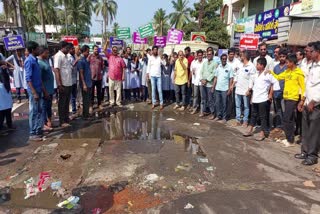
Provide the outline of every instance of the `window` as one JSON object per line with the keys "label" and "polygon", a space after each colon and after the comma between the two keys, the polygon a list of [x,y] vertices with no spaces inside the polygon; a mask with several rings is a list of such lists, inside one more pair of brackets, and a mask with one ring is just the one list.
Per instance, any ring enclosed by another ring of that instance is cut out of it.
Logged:
{"label": "window", "polygon": [[294,1],[290,0],[277,0],[277,4],[276,7],[279,7],[290,4],[293,2],[297,2],[299,0],[292,0]]}
{"label": "window", "polygon": [[248,17],[249,16],[254,15],[260,13],[264,11],[264,1],[250,0],[249,1]]}

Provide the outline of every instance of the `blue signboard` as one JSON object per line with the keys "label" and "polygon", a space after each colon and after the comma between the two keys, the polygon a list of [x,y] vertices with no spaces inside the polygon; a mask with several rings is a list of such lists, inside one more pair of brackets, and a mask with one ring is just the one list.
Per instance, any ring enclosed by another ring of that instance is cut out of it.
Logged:
{"label": "blue signboard", "polygon": [[119,48],[125,47],[124,46],[124,41],[116,38],[117,37],[111,37],[109,38],[110,42],[110,47],[111,49],[114,45],[115,46]]}
{"label": "blue signboard", "polygon": [[255,34],[259,34],[261,39],[265,39],[270,40],[279,38],[278,37],[278,27],[279,23],[278,19],[281,17],[288,16],[290,11],[290,5],[285,5],[287,6],[284,6],[267,11],[264,12],[256,15],[256,17],[254,31]]}
{"label": "blue signboard", "polygon": [[25,48],[24,42],[23,39],[21,35],[13,35],[15,36],[4,37],[3,39],[5,46],[5,47],[7,51],[11,51],[20,49]]}

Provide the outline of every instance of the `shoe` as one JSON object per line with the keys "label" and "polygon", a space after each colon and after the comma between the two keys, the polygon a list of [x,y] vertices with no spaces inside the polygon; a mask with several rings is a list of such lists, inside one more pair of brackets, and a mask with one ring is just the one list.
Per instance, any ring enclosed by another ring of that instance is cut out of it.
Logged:
{"label": "shoe", "polygon": [[179,105],[175,105],[173,108],[174,110],[180,108],[180,106]]}
{"label": "shoe", "polygon": [[115,105],[115,103],[110,103],[110,107],[114,107]]}
{"label": "shoe", "polygon": [[191,113],[192,115],[196,114],[197,110],[198,109],[194,108]]}
{"label": "shoe", "polygon": [[217,121],[223,124],[226,124],[227,122],[228,121],[224,119],[219,121]]}
{"label": "shoe", "polygon": [[39,142],[43,140],[42,137],[35,135],[29,137],[29,141]]}
{"label": "shoe", "polygon": [[123,107],[123,105],[121,104],[117,104],[118,107]]}
{"label": "shoe", "polygon": [[153,110],[155,107],[155,105],[152,105],[151,109]]}
{"label": "shoe", "polygon": [[248,131],[249,132],[244,133],[243,135],[244,137],[248,137],[253,136],[253,133]]}
{"label": "shoe", "polygon": [[299,153],[301,154],[295,154],[294,158],[295,157],[297,159],[306,159],[307,157],[308,156],[304,153]]}
{"label": "shoe", "polygon": [[183,106],[178,109],[180,111],[185,111],[185,107]]}
{"label": "shoe", "polygon": [[285,148],[291,147],[295,146],[294,145],[290,143],[285,139],[284,141],[283,139],[282,143],[285,144],[281,146]]}
{"label": "shoe", "polygon": [[263,141],[265,138],[265,136],[260,136],[254,139],[257,141]]}
{"label": "shoe", "polygon": [[317,159],[313,159],[307,158],[301,162],[303,163],[301,164],[308,166],[310,166],[318,163],[318,160]]}
{"label": "shoe", "polygon": [[61,124],[62,129],[63,128],[66,128],[72,126],[68,123],[65,123]]}
{"label": "shoe", "polygon": [[164,106],[162,105],[160,105],[160,110],[161,112],[164,108]]}
{"label": "shoe", "polygon": [[99,105],[99,110],[103,110],[103,106],[101,105]]}
{"label": "shoe", "polygon": [[147,99],[147,104],[152,104],[152,101],[149,99]]}
{"label": "shoe", "polygon": [[200,113],[199,116],[199,118],[203,118],[205,115],[202,113]]}
{"label": "shoe", "polygon": [[207,119],[212,120],[216,119],[215,118],[215,117],[216,116],[212,115]]}
{"label": "shoe", "polygon": [[220,120],[220,119],[221,118],[217,117],[213,120],[216,122]]}
{"label": "shoe", "polygon": [[44,132],[49,132],[53,131],[53,128],[49,127],[45,125],[43,129]]}
{"label": "shoe", "polygon": [[110,105],[110,102],[109,101],[105,101],[105,105],[108,105],[106,106]]}
{"label": "shoe", "polygon": [[242,125],[243,128],[247,128],[248,127],[248,123],[246,122],[245,121]]}

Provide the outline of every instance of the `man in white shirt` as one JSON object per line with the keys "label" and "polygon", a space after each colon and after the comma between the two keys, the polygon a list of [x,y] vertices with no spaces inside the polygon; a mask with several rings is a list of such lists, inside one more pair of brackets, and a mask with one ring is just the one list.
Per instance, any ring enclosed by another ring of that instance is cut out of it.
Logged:
{"label": "man in white shirt", "polygon": [[200,95],[201,77],[201,71],[203,64],[204,60],[203,59],[203,52],[202,50],[198,50],[197,53],[197,60],[192,61],[190,69],[191,73],[190,79],[191,78],[192,78],[193,94],[193,109],[191,113],[191,114],[195,114],[197,111],[200,105]]}
{"label": "man in white shirt", "polygon": [[242,118],[243,122],[243,127],[247,127],[248,123],[250,104],[250,97],[246,94],[249,88],[249,81],[256,72],[256,68],[250,60],[250,56],[248,52],[244,51],[241,56],[242,65],[240,65],[240,67],[237,73],[236,73],[233,85],[234,86],[236,87],[235,92],[236,113],[237,125],[241,125],[241,115],[242,111],[241,109],[241,105],[243,102],[244,111],[243,109],[244,117]]}
{"label": "man in white shirt", "polygon": [[305,99],[302,99],[303,102],[298,107],[298,111],[303,112],[302,129],[302,137],[301,154],[296,154],[294,158],[300,159],[304,159],[302,162],[303,165],[313,165],[318,163],[318,154],[320,146],[320,133],[319,129],[320,125],[320,41],[313,43],[310,49],[312,56],[313,63],[310,69],[307,81],[306,82],[306,86]]}
{"label": "man in white shirt", "polygon": [[[230,48],[228,51],[228,57],[227,64],[232,68],[234,76],[235,75],[236,75],[241,65],[241,63],[239,59],[235,58],[236,50],[235,48]],[[233,87],[232,92],[228,98],[227,115],[228,118],[230,119],[235,117],[236,115],[235,95],[235,90]]]}
{"label": "man in white shirt", "polygon": [[274,60],[268,55],[267,54],[267,45],[265,43],[261,43],[259,46],[259,56],[257,56],[253,61],[253,63],[256,67],[257,65],[257,60],[260,58],[265,58],[267,60],[267,64],[265,69],[268,70],[273,70],[274,66]]}
{"label": "man in white shirt", "polygon": [[310,43],[306,46],[304,50],[305,54],[305,58],[304,58],[299,66],[304,73],[305,75],[305,80],[307,80],[308,74],[309,71],[312,65],[313,60],[312,59],[312,51],[311,53],[312,47],[312,43]]}
{"label": "man in white shirt", "polygon": [[158,53],[158,48],[157,46],[153,46],[152,51],[152,57],[151,55],[148,59],[147,76],[148,79],[151,79],[152,95],[152,109],[154,109],[156,104],[156,88],[157,90],[159,95],[160,105],[160,110],[164,110],[162,109],[164,108],[163,103],[162,84],[161,79],[161,58]]}
{"label": "man in white shirt", "polygon": [[66,127],[70,126],[69,121],[69,105],[71,96],[72,86],[72,66],[71,64],[68,60],[67,54],[68,54],[70,48],[69,43],[65,42],[66,41],[61,41],[60,44],[60,49],[56,55],[54,57],[54,70],[56,78],[59,94],[58,108],[60,125],[63,127]]}
{"label": "man in white shirt", "polygon": [[279,90],[280,88],[278,81],[270,74],[266,74],[264,73],[267,62],[265,58],[259,58],[257,61],[257,67],[256,65],[257,72],[250,80],[249,85],[249,89],[246,94],[248,96],[252,90],[253,91],[252,98],[252,108],[250,124],[247,131],[244,135],[246,137],[252,136],[254,127],[257,123],[259,118],[261,122],[261,130],[259,136],[255,139],[258,141],[262,141],[265,139],[266,133],[269,129],[268,124],[268,118],[270,102],[273,96],[273,90]]}
{"label": "man in white shirt", "polygon": [[280,63],[279,54],[281,48],[282,47],[278,46],[274,49],[274,54],[273,67],[274,67]]}

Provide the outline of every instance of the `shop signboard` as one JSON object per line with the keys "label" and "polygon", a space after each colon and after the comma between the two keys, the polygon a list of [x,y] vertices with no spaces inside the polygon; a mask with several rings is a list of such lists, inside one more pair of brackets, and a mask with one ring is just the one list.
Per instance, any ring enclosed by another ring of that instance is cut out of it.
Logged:
{"label": "shop signboard", "polygon": [[281,7],[266,11],[262,13],[257,14],[256,17],[254,31],[255,34],[259,34],[261,39],[271,40],[276,39],[278,38],[278,34],[279,18],[281,17],[288,16],[290,12],[290,5],[286,5]]}
{"label": "shop signboard", "polygon": [[205,42],[206,41],[206,37],[205,32],[191,32],[191,41],[201,42]]}
{"label": "shop signboard", "polygon": [[71,43],[75,46],[78,46],[79,45],[78,38],[75,36],[65,36],[61,38],[63,39],[61,40],[67,41],[65,42]]}
{"label": "shop signboard", "polygon": [[234,26],[234,30],[233,45],[234,47],[238,47],[239,45],[241,34],[246,33],[254,33],[254,29],[256,16],[255,15],[240,19],[237,19],[235,24]]}
{"label": "shop signboard", "polygon": [[240,49],[251,50],[256,50],[258,49],[259,39],[259,34],[242,34],[240,40]]}

